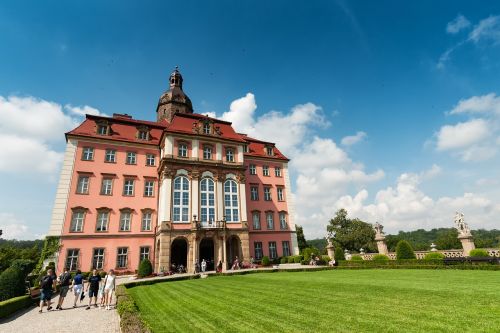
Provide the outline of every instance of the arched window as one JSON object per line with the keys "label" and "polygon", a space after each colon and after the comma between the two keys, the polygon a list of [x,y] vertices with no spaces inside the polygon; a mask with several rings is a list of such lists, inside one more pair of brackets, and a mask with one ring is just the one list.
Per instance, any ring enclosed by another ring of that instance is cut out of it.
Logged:
{"label": "arched window", "polygon": [[214,181],[209,178],[203,178],[200,183],[200,200],[201,198],[200,207],[201,208],[200,215],[200,221],[205,224],[208,222],[212,222],[215,221],[215,190]]}
{"label": "arched window", "polygon": [[227,222],[239,222],[239,217],[238,198],[237,183],[233,180],[227,180],[224,184],[224,197],[225,213],[225,217]]}
{"label": "arched window", "polygon": [[174,179],[173,206],[173,222],[189,222],[189,182],[188,177],[180,176]]}

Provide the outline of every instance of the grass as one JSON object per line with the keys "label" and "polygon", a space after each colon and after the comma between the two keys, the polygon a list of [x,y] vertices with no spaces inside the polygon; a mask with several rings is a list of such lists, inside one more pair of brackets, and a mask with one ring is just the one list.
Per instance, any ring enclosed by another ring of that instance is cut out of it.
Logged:
{"label": "grass", "polygon": [[491,271],[423,270],[328,270],[330,271],[258,274],[236,276],[225,276],[133,287],[128,290],[139,308],[141,316],[154,332],[469,332],[500,332],[500,272]]}

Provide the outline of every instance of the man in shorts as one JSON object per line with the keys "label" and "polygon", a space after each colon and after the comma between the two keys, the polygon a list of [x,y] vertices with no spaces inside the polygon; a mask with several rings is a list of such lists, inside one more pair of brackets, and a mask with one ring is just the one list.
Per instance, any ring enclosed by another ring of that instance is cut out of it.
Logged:
{"label": "man in shorts", "polygon": [[42,311],[45,301],[47,304],[47,310],[49,311],[52,309],[51,304],[51,300],[53,291],[55,288],[55,279],[53,275],[53,271],[52,269],[48,269],[47,271],[47,275],[46,275],[40,279],[40,286],[41,290],[40,299],[40,308],[39,313],[42,313]]}
{"label": "man in shorts", "polygon": [[79,299],[81,303],[81,301],[83,297],[84,281],[83,277],[80,270],[77,270],[72,283],[72,287],[71,287],[74,293],[75,298],[74,299],[74,303],[73,307],[76,308],[76,304]]}
{"label": "man in shorts", "polygon": [[68,270],[69,269],[65,268],[64,273],[60,275],[59,280],[60,288],[60,292],[58,304],[55,309],[62,310],[62,306],[64,299],[66,296],[68,292],[71,281],[71,275]]}
{"label": "man in shorts", "polygon": [[88,280],[87,290],[89,297],[89,304],[85,310],[89,310],[92,302],[92,298],[94,298],[94,305],[97,309],[98,305],[97,304],[97,300],[100,284],[101,278],[96,269],[94,269],[92,273],[92,277],[91,275]]}

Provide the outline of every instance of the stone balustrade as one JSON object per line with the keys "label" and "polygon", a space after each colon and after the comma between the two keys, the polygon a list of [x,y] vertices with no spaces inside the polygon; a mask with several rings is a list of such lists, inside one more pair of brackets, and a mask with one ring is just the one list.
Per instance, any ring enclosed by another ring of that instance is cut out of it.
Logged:
{"label": "stone balustrade", "polygon": [[[463,249],[453,249],[449,250],[439,250],[433,252],[442,253],[447,258],[455,258],[464,256]],[[489,254],[490,256],[495,257],[500,257],[500,249],[489,248],[491,249],[485,249]],[[417,259],[424,259],[425,255],[433,251],[414,251],[415,255]],[[366,253],[360,256],[365,260],[373,260],[374,256],[380,253]],[[396,260],[396,252],[390,252],[386,255],[392,260]]]}

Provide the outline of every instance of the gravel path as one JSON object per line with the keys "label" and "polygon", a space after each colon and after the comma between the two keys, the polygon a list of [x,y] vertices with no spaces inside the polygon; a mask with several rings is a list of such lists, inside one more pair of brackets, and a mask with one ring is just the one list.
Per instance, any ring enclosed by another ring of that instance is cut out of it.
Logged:
{"label": "gravel path", "polygon": [[[77,303],[77,308],[73,308],[73,296],[68,293],[68,297],[64,300],[63,307],[64,310],[55,310],[47,311],[45,306],[42,314],[38,313],[39,308],[34,306],[22,311],[18,312],[13,316],[7,318],[0,322],[0,332],[19,333],[57,332],[58,333],[92,332],[99,333],[120,333],[120,322],[118,314],[116,310],[106,310],[92,307],[90,310],[85,310],[88,303],[87,296],[82,303]],[[55,297],[54,304],[57,304],[58,297]]]}

